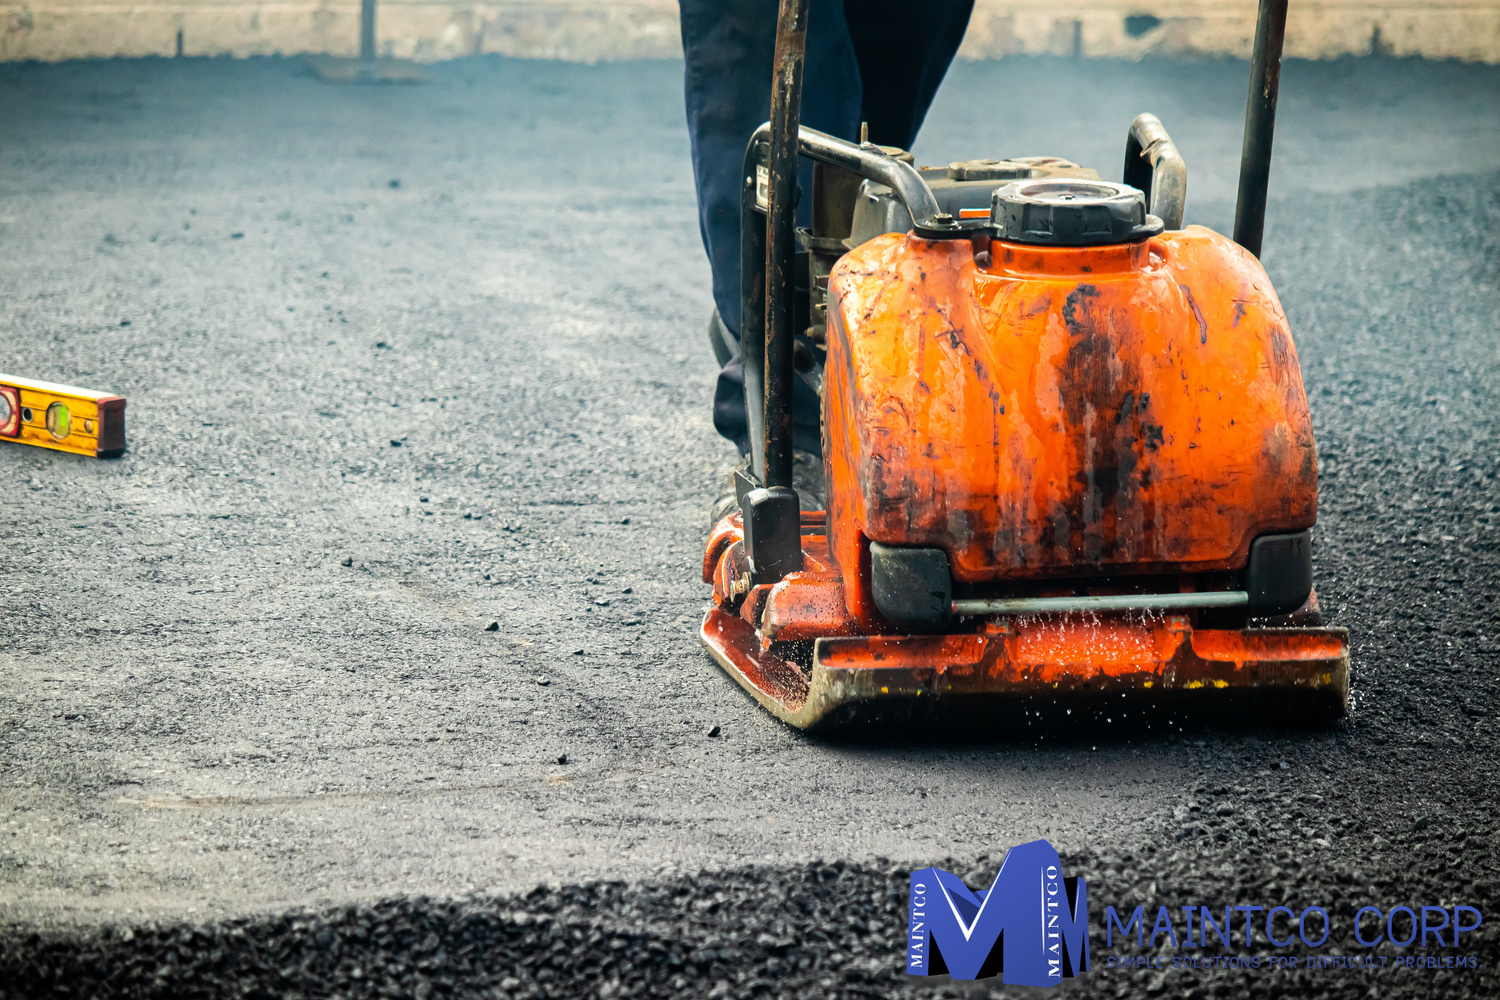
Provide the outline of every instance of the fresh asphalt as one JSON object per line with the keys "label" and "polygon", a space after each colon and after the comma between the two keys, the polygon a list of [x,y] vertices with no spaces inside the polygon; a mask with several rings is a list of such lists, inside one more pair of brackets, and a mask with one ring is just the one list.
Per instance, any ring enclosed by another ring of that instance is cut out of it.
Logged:
{"label": "fresh asphalt", "polygon": [[[846,744],[805,739],[769,719],[711,664],[694,639],[708,591],[698,578],[707,511],[733,455],[709,426],[708,277],[695,217],[677,63],[580,65],[488,60],[443,64],[419,87],[330,88],[286,60],[188,60],[0,66],[0,371],[127,394],[130,452],[109,462],[0,445],[0,984],[0,994],[673,996],[950,994],[900,976],[903,870],[946,861],[986,882],[1005,846],[1045,836],[1103,903],[1357,905],[1500,902],[1495,831],[1499,626],[1495,441],[1500,415],[1500,68],[1363,58],[1285,67],[1265,256],[1296,336],[1322,455],[1317,580],[1329,616],[1352,629],[1355,705],[1349,721],[1319,731],[1154,729],[951,743]],[[1052,152],[1119,174],[1126,125],[1143,109],[1162,117],[1190,165],[1188,221],[1229,228],[1246,79],[1243,63],[1017,60],[955,66],[917,147],[919,162]],[[1461,948],[1481,969],[1371,977],[1096,970],[1074,985],[1089,994],[1494,995],[1500,913]]]}

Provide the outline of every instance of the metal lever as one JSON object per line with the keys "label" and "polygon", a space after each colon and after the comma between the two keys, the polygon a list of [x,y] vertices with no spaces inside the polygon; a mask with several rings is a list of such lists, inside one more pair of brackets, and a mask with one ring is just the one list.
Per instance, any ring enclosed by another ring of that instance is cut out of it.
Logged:
{"label": "metal lever", "polygon": [[795,254],[795,209],[797,186],[801,97],[810,0],[781,0],[777,27],[768,157],[766,242],[764,460],[763,480],[766,486],[791,488],[794,462],[792,397],[794,377],[793,289]]}
{"label": "metal lever", "polygon": [[1132,122],[1127,138],[1123,182],[1148,194],[1149,213],[1162,219],[1167,230],[1181,229],[1185,208],[1187,173],[1185,163],[1162,123],[1155,115],[1143,113]]}
{"label": "metal lever", "polygon": [[1288,0],[1260,0],[1252,60],[1233,240],[1258,257],[1261,251],[1275,120]]}

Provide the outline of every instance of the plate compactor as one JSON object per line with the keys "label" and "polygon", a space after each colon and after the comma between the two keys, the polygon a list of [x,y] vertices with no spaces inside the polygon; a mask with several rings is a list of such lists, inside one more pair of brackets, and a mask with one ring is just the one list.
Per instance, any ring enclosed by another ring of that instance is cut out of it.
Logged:
{"label": "plate compactor", "polygon": [[[1260,725],[1341,716],[1348,699],[1348,631],[1323,626],[1312,584],[1310,537],[1318,506],[1316,448],[1296,350],[1282,308],[1258,259],[1286,2],[1263,0],[1257,29],[1234,242],[1202,226],[1182,226],[1187,169],[1161,122],[1144,113],[1129,127],[1123,184],[1057,157],[1020,157],[918,169],[905,151],[828,136],[798,125],[808,0],[781,0],[771,121],[756,131],[746,152],[742,201],[742,352],[752,449],[749,471],[736,474],[739,509],[713,527],[702,570],[714,593],[700,636],[715,660],[769,711],[796,728],[819,729],[869,721],[1040,720],[1083,705],[1111,721],[1211,706]],[[804,511],[792,483],[792,381],[801,377],[821,393],[826,511]],[[814,160],[811,228],[797,230],[793,213],[799,155]]]}

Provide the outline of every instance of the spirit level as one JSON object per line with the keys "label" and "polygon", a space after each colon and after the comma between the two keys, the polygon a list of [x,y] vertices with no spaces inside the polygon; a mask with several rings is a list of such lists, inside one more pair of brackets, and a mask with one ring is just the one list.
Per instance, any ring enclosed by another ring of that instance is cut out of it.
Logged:
{"label": "spirit level", "polygon": [[0,439],[95,457],[116,457],[125,451],[125,396],[8,375],[0,373]]}

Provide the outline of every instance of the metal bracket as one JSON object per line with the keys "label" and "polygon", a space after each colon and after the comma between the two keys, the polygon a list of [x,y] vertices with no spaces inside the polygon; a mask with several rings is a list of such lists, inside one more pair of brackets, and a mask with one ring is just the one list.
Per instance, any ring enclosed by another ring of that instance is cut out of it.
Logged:
{"label": "metal bracket", "polygon": [[751,581],[755,584],[773,583],[803,568],[800,503],[796,491],[790,487],[763,487],[742,472],[736,472],[735,488],[742,515],[744,532],[743,550],[749,564]]}

